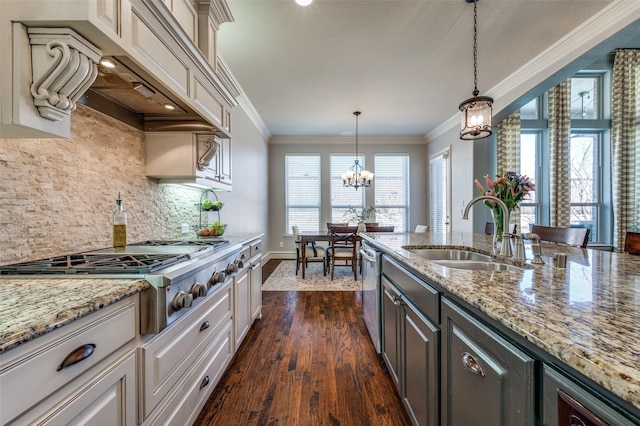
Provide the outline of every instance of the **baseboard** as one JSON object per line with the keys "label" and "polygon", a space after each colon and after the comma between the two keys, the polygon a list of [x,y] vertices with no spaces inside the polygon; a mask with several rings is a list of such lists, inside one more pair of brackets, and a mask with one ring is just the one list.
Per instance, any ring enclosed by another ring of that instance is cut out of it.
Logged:
{"label": "baseboard", "polygon": [[295,260],[296,256],[295,252],[285,251],[270,251],[262,258],[263,262],[264,263],[265,263],[272,259],[280,259]]}

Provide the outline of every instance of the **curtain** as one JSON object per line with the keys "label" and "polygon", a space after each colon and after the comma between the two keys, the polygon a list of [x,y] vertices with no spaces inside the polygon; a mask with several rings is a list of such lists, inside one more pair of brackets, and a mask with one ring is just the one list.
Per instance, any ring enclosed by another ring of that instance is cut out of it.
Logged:
{"label": "curtain", "polygon": [[[520,123],[520,112],[519,110],[514,113],[499,123],[496,127],[496,143],[497,165],[498,173],[509,171],[520,173],[520,132],[521,128]],[[520,215],[517,208],[510,217],[510,223],[520,223]]]}
{"label": "curtain", "polygon": [[640,209],[638,205],[640,198],[640,121],[639,117],[640,109],[640,50],[620,49],[615,52],[613,75],[612,111],[612,160],[613,164],[612,173],[614,216],[614,231],[613,240],[615,248],[619,250],[623,249],[625,235],[628,230],[638,232],[640,228]]}
{"label": "curtain", "polygon": [[550,188],[550,225],[557,227],[570,227],[570,178],[569,147],[571,124],[571,98],[571,78],[555,86],[548,93],[548,121],[549,143],[549,164],[550,174],[549,178]]}

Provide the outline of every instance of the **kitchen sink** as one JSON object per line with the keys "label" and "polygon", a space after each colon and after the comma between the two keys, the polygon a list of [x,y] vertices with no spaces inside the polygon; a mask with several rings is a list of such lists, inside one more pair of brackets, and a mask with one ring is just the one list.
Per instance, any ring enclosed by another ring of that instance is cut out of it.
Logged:
{"label": "kitchen sink", "polygon": [[412,253],[428,260],[439,261],[446,261],[450,260],[455,261],[474,261],[491,262],[491,256],[471,251],[458,249],[407,249]]}
{"label": "kitchen sink", "polygon": [[433,262],[449,268],[472,270],[499,271],[521,271],[521,268],[508,264],[499,262],[467,260],[441,260]]}

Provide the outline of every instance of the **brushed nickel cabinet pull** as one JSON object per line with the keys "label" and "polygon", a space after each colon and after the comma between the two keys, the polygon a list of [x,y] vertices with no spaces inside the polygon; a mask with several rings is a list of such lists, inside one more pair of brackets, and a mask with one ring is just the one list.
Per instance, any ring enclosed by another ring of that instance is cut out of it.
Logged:
{"label": "brushed nickel cabinet pull", "polygon": [[209,321],[205,321],[204,324],[203,322],[200,328],[200,332],[201,331],[208,329],[210,325]]}
{"label": "brushed nickel cabinet pull", "polygon": [[200,385],[200,389],[201,389],[208,385],[210,381],[209,377],[208,375],[204,377]]}
{"label": "brushed nickel cabinet pull", "polygon": [[577,416],[575,415],[571,415],[570,418],[570,425],[573,426],[586,426],[585,422]]}
{"label": "brushed nickel cabinet pull", "polygon": [[57,371],[59,371],[65,368],[75,364],[91,356],[93,353],[96,346],[95,344],[86,344],[80,347],[79,347],[66,356],[62,363],[58,366]]}
{"label": "brushed nickel cabinet pull", "polygon": [[465,368],[473,373],[484,377],[485,375],[481,367],[471,354],[464,352],[463,354],[462,361]]}

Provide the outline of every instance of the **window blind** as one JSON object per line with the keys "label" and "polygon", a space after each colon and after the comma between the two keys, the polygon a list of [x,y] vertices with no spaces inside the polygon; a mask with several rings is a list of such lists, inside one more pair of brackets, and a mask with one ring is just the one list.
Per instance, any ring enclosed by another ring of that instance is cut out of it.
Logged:
{"label": "window blind", "polygon": [[309,231],[314,232],[320,230],[320,218],[321,182],[320,175],[321,163],[319,155],[285,155],[286,205],[286,226],[287,232],[291,232],[291,225],[298,225],[301,231]]}

